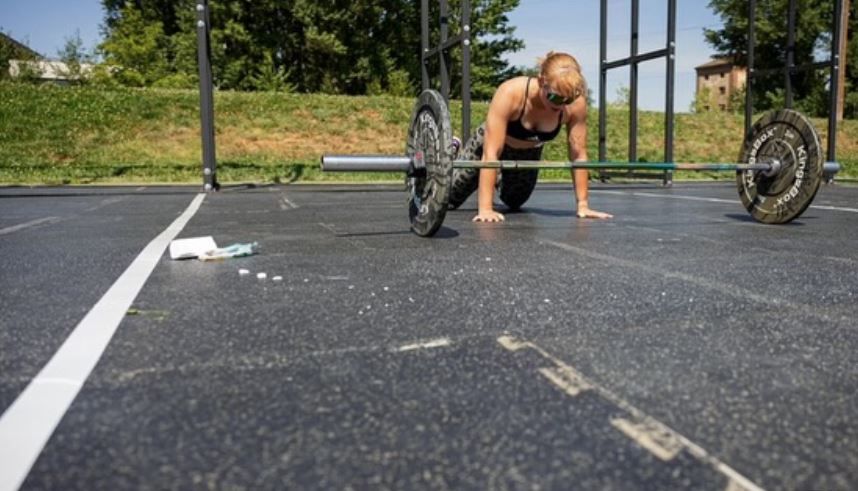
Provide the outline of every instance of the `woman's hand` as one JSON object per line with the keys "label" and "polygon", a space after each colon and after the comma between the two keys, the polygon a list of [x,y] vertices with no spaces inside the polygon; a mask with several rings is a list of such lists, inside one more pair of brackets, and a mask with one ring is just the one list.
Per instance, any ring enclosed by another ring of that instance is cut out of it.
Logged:
{"label": "woman's hand", "polygon": [[613,218],[613,215],[603,212],[596,211],[591,209],[587,206],[579,206],[577,212],[577,216],[580,218],[589,218],[604,219]]}
{"label": "woman's hand", "polygon": [[478,214],[471,220],[474,222],[503,222],[505,219],[504,215],[501,214],[492,210],[488,210],[484,211],[478,211]]}

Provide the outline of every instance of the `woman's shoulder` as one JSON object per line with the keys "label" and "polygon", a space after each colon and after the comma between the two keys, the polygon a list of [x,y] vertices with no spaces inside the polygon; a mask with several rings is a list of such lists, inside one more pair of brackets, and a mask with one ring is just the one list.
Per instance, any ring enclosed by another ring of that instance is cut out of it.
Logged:
{"label": "woman's shoulder", "polygon": [[517,76],[506,80],[499,85],[499,89],[513,90],[517,89],[520,90],[524,90],[524,87],[526,87],[528,80],[532,78],[532,77],[521,75],[523,76]]}
{"label": "woman's shoulder", "polygon": [[526,88],[527,82],[530,77],[524,76],[518,76],[506,80],[499,85],[496,91],[496,97],[500,96],[505,99],[508,99],[512,101],[520,101],[523,99]]}

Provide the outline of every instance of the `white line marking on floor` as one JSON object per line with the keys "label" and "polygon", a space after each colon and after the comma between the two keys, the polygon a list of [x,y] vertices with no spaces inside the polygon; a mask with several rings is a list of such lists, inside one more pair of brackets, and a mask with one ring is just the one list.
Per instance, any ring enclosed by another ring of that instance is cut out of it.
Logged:
{"label": "white line marking on floor", "polygon": [[102,355],[129,307],[162,257],[170,241],[175,238],[200,207],[205,195],[199,193],[184,212],[159,235],[148,244],[110,288],[79,323],[50,360],[0,418],[0,491],[14,491],[21,485],[52,434]]}
{"label": "white line marking on floor", "polygon": [[734,200],[730,200],[724,199],[703,197],[679,195],[666,195],[651,193],[635,192],[630,193],[635,196],[676,199],[695,201],[736,204],[741,202],[738,199]]}
{"label": "white line marking on floor", "polygon": [[830,313],[813,306],[791,301],[785,298],[779,298],[774,296],[761,294],[741,286],[670,270],[636,261],[612,256],[572,245],[549,240],[539,242],[586,257],[606,262],[626,268],[630,268],[661,276],[665,278],[678,280],[712,290],[740,300],[749,300],[761,304],[800,311],[804,314],[826,322],[831,320]]}
{"label": "white line marking on floor", "polygon": [[54,223],[60,221],[60,218],[56,217],[45,217],[20,224],[0,229],[0,235],[8,234],[45,223]]}
{"label": "white line marking on floor", "polygon": [[327,230],[335,235],[338,235],[339,233],[334,227],[333,225],[320,222],[318,222],[318,225]]}
{"label": "white line marking on floor", "polygon": [[810,208],[824,210],[839,211],[855,213],[858,213],[858,209],[852,208],[823,205],[811,205]]}
{"label": "white line marking on floor", "polygon": [[281,196],[280,208],[283,210],[292,209],[297,209],[300,207],[285,196]]}
{"label": "white line marking on floor", "polygon": [[673,459],[680,453],[683,448],[682,442],[670,431],[666,431],[659,425],[653,423],[653,421],[635,421],[625,418],[611,418],[610,424],[661,460],[667,462]]}
{"label": "white line marking on floor", "polygon": [[397,352],[404,352],[422,349],[428,349],[448,346],[451,344],[451,340],[448,338],[440,338],[436,339],[402,346],[396,349]]}
{"label": "white line marking on floor", "polygon": [[562,389],[568,394],[573,397],[577,396],[581,393],[592,388],[582,376],[577,372],[567,367],[552,367],[550,368],[542,368],[538,371],[555,385]]}
{"label": "white line marking on floor", "polygon": [[[609,422],[616,428],[657,457],[667,461],[676,456],[683,449],[700,461],[710,466],[730,480],[728,487],[749,491],[762,491],[761,487],[728,466],[702,448],[674,430],[645,413],[609,390],[594,383],[583,376],[574,368],[555,357],[536,344],[529,341],[520,340],[512,336],[504,335],[496,339],[503,348],[513,352],[523,349],[531,349],[553,364],[555,371],[574,375],[575,380],[628,414],[627,418],[614,418]],[[569,394],[566,387],[555,383],[556,386]]]}
{"label": "white line marking on floor", "polygon": [[54,378],[45,377],[41,378],[38,378],[31,381],[32,383],[47,384],[54,384],[75,386],[79,387],[82,386],[82,382],[66,378]]}
{"label": "white line marking on floor", "polygon": [[113,197],[107,198],[102,200],[99,204],[91,207],[84,210],[85,212],[89,212],[97,210],[106,206],[120,202],[126,199],[124,197]]}
{"label": "white line marking on floor", "polygon": [[[733,200],[682,195],[673,195],[628,191],[591,190],[591,192],[606,194],[648,197],[668,199],[674,199],[734,204],[740,203],[740,200]],[[810,205],[812,209],[858,213],[858,209],[854,208],[823,205]]]}

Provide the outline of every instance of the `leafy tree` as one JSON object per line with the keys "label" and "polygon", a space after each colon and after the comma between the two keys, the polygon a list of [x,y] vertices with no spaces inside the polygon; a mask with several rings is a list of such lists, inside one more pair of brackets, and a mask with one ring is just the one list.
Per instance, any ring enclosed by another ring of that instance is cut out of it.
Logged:
{"label": "leafy tree", "polygon": [[[213,73],[216,85],[223,89],[256,90],[273,81],[272,76],[279,73],[286,77],[285,83],[297,91],[357,94],[379,91],[414,96],[421,80],[419,14],[419,3],[412,0],[210,0]],[[146,86],[172,72],[197,77],[195,0],[101,0],[106,12],[105,28],[107,40],[101,47],[109,59],[127,71],[134,70]],[[475,0],[472,6],[472,76],[474,97],[489,97],[499,82],[514,72],[502,58],[505,53],[522,48],[522,43],[513,37],[506,15],[520,0]],[[458,0],[451,0],[451,32],[458,32]],[[453,73],[460,67],[461,51],[453,50],[450,68]],[[438,17],[436,11],[431,18],[434,41],[438,40]],[[143,51],[152,54],[152,59],[138,60]],[[457,77],[452,90],[457,94],[460,86]]]}
{"label": "leafy tree", "polygon": [[[504,54],[519,51],[526,45],[522,40],[514,37],[515,27],[509,25],[508,13],[519,5],[520,0],[472,0],[471,5],[470,33],[471,45],[471,96],[476,99],[490,99],[499,84],[510,77],[524,73],[521,67],[510,66],[503,58]],[[436,44],[440,38],[439,16],[437,2],[430,2],[430,23],[430,43]],[[450,34],[461,33],[460,18],[461,1],[457,0],[450,0]],[[461,65],[461,50],[456,49],[451,52],[449,68],[451,73],[459,73]],[[419,23],[415,22],[415,29],[412,44],[417,47],[415,60],[419,61]],[[452,95],[457,96],[461,90],[461,80],[454,79],[451,88]],[[438,66],[434,59],[430,64],[430,75],[437,79]],[[416,80],[420,80],[419,66],[417,66]]]}
{"label": "leafy tree", "polygon": [[630,108],[631,93],[629,87],[622,85],[617,88],[616,92],[616,96],[615,100],[610,104],[615,107],[626,108]]}
{"label": "leafy tree", "polygon": [[[7,32],[0,30],[0,80],[6,79],[10,77],[9,69],[11,60],[34,61],[36,58],[31,50],[27,49],[12,39],[11,35]],[[28,64],[21,64],[18,68],[28,73],[20,74],[18,78],[26,77],[31,74],[27,71],[32,69],[34,65]],[[39,74],[33,73],[31,78],[34,78]]]}
{"label": "leafy tree", "polygon": [[708,87],[702,87],[696,91],[695,96],[691,104],[690,110],[693,112],[698,114],[710,111],[712,107],[712,90]]}
{"label": "leafy tree", "polygon": [[113,20],[108,20],[107,37],[100,47],[106,64],[115,67],[113,74],[123,85],[138,86],[148,86],[167,75],[168,71],[164,55],[168,43],[160,21],[148,21],[134,5],[128,2],[121,9],[121,16]]}
{"label": "leafy tree", "polygon": [[265,53],[265,62],[258,67],[255,75],[250,78],[250,80],[256,89],[260,90],[278,92],[290,92],[294,91],[294,86],[288,82],[290,74],[283,66],[278,67],[276,66],[270,53]]}
{"label": "leafy tree", "polygon": [[[786,64],[787,42],[787,25],[789,0],[757,0],[756,26],[755,69],[781,68]],[[834,0],[801,0],[797,11],[794,59],[796,65],[813,62],[817,52],[827,59],[831,42]],[[723,56],[730,57],[743,65],[747,64],[748,3],[744,0],[710,0],[709,6],[721,16],[724,23],[721,29],[705,29],[706,40]],[[830,73],[826,70],[809,70],[793,74],[792,83],[795,105],[798,109],[814,115],[822,115],[828,113],[827,94]],[[783,104],[784,73],[780,71],[768,76],[755,76],[753,87],[754,105],[757,110],[768,109]],[[850,32],[854,32],[856,2],[852,2]],[[848,53],[850,60],[858,60],[853,52]],[[855,72],[850,78],[850,83],[855,84]]]}
{"label": "leafy tree", "polygon": [[85,83],[90,75],[84,68],[84,64],[92,64],[94,57],[86,52],[79,30],[76,30],[74,35],[65,39],[64,47],[57,52],[59,60],[65,64],[65,69],[61,75],[65,77],[73,83]]}

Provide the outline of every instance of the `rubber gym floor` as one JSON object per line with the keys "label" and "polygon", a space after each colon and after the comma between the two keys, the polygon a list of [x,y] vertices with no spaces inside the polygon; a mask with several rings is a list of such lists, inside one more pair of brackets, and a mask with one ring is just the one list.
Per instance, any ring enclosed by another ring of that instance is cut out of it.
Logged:
{"label": "rubber gym floor", "polygon": [[[824,186],[803,216],[791,224],[770,227],[750,220],[731,183],[591,184],[591,207],[615,214],[608,222],[576,219],[570,185],[540,185],[521,213],[509,213],[504,224],[473,224],[474,198],[450,213],[435,239],[410,234],[403,186],[236,186],[203,196],[197,187],[0,188],[0,413],[0,489],[223,489],[755,489],[846,490],[858,488],[858,253],[858,188],[842,184]],[[258,241],[258,255],[216,262],[173,261],[165,251],[170,238],[212,236],[219,245]]]}

